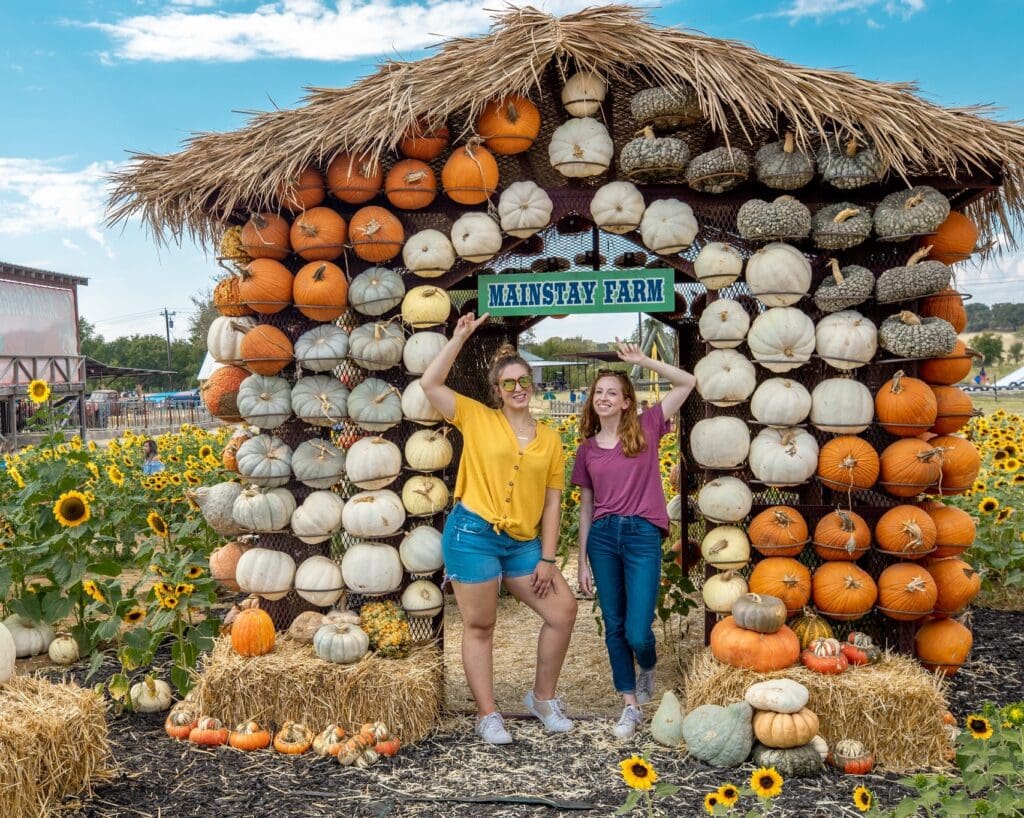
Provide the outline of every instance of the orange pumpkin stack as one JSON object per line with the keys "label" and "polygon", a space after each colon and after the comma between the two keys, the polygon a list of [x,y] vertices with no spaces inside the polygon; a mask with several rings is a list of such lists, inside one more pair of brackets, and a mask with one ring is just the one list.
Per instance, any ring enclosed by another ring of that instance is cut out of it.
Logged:
{"label": "orange pumpkin stack", "polygon": [[716,623],[710,635],[710,645],[713,656],[720,661],[733,667],[750,669],[760,672],[770,672],[792,666],[798,661],[800,653],[800,642],[795,633],[785,625],[786,611],[784,603],[777,597],[755,594],[746,594],[733,604],[733,613]]}

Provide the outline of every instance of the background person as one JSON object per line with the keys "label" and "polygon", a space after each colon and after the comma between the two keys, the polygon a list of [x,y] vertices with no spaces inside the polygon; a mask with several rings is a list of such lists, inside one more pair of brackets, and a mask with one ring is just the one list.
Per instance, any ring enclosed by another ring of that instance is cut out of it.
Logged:
{"label": "background person", "polygon": [[145,475],[151,475],[160,472],[164,470],[164,465],[160,459],[158,453],[157,445],[153,439],[146,439],[142,445],[143,461],[142,466],[142,470]]}

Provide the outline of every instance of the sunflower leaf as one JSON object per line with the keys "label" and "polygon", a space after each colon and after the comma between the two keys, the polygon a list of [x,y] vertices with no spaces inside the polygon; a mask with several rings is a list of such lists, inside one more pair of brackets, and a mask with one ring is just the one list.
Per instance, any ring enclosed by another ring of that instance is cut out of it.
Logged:
{"label": "sunflower leaf", "polygon": [[615,811],[614,815],[623,815],[632,811],[636,806],[641,796],[641,791],[635,789],[630,792],[622,806]]}

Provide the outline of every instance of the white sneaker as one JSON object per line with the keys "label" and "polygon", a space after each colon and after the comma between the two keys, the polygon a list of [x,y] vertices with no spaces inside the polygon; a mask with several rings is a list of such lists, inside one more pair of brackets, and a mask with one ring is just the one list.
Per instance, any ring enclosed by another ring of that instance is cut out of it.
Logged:
{"label": "white sneaker", "polygon": [[629,739],[635,734],[638,728],[643,722],[643,714],[641,708],[627,703],[617,724],[613,727],[612,731],[615,737],[619,739]]}
{"label": "white sneaker", "polygon": [[562,705],[559,699],[540,700],[536,699],[532,689],[524,696],[524,704],[527,710],[543,722],[549,732],[568,732],[574,726],[574,722],[565,716],[562,710]]}
{"label": "white sneaker", "polygon": [[505,728],[503,718],[499,712],[495,711],[478,719],[475,728],[476,733],[484,742],[494,745],[512,744],[513,738]]}
{"label": "white sneaker", "polygon": [[638,703],[642,705],[651,701],[654,695],[656,683],[656,669],[652,668],[648,670],[638,670],[636,678],[636,686],[635,693]]}

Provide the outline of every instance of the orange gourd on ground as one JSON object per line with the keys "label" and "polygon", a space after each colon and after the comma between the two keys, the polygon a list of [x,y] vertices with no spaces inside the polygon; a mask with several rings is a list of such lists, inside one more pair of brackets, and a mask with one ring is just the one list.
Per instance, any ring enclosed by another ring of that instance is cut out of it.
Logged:
{"label": "orange gourd on ground", "polygon": [[219,719],[204,716],[198,719],[196,726],[192,728],[188,737],[190,742],[206,746],[217,746],[225,744],[228,738],[228,730]]}
{"label": "orange gourd on ground", "polygon": [[169,714],[166,718],[164,727],[168,736],[177,740],[187,740],[191,732],[197,725],[197,719],[195,715],[192,711],[176,706]]}
{"label": "orange gourd on ground", "polygon": [[935,394],[924,381],[906,376],[901,369],[877,391],[875,398],[875,412],[876,418],[885,430],[891,434],[902,437],[913,437],[930,428],[936,421],[937,403]]}
{"label": "orange gourd on ground", "polygon": [[415,210],[424,208],[432,203],[437,193],[437,181],[434,172],[426,162],[414,159],[405,159],[395,164],[386,176],[384,187],[386,197],[393,206],[406,210]]}
{"label": "orange gourd on ground", "polygon": [[251,720],[238,724],[228,735],[228,745],[242,751],[253,751],[267,748],[271,742],[271,736],[269,731],[261,726],[256,721]]}
{"label": "orange gourd on ground", "polygon": [[249,608],[241,611],[231,626],[231,640],[232,648],[240,655],[247,657],[265,655],[273,649],[276,639],[273,622],[266,612],[258,608]]}
{"label": "orange gourd on ground", "polygon": [[239,286],[239,295],[242,301],[255,312],[262,314],[276,314],[286,308],[291,302],[292,274],[282,263],[271,259],[255,259],[244,269]]}
{"label": "orange gourd on ground", "polygon": [[876,525],[875,532],[876,548],[881,552],[906,559],[914,560],[919,559],[931,553],[935,547],[936,529],[935,524],[927,512],[916,506],[905,504],[893,508],[884,513]]}
{"label": "orange gourd on ground", "polygon": [[786,625],[770,635],[739,628],[732,616],[726,616],[713,627],[710,637],[710,645],[713,656],[725,664],[739,668],[746,668],[760,672],[770,672],[792,666],[799,660],[800,644],[795,634]]}
{"label": "orange gourd on ground", "polygon": [[951,558],[932,562],[927,568],[936,585],[937,595],[934,607],[937,616],[951,616],[957,614],[969,605],[981,590],[981,580],[977,571],[969,564],[959,559]]}
{"label": "orange gourd on ground", "polygon": [[472,142],[454,150],[446,162],[442,170],[442,187],[447,196],[459,204],[471,205],[484,203],[496,192],[499,180],[499,171],[497,163],[491,152],[481,145]]}
{"label": "orange gourd on ground", "polygon": [[348,307],[348,283],[344,272],[336,264],[326,261],[305,264],[296,274],[293,281],[292,299],[300,313],[316,321],[332,321],[342,315]]}
{"label": "orange gourd on ground", "polygon": [[380,161],[373,157],[357,156],[347,153],[339,153],[329,164],[327,174],[327,184],[331,194],[340,201],[350,204],[363,204],[373,198],[381,190],[384,174],[383,167]]}
{"label": "orange gourd on ground", "polygon": [[807,522],[799,511],[787,506],[772,506],[755,516],[748,527],[748,536],[751,546],[764,556],[796,556],[801,552],[808,541],[808,529]]}
{"label": "orange gourd on ground", "polygon": [[925,509],[936,526],[936,549],[932,555],[935,559],[959,556],[973,544],[976,533],[976,524],[974,518],[967,512],[957,507],[936,503]]}
{"label": "orange gourd on ground", "polygon": [[918,376],[927,383],[935,385],[950,385],[958,383],[969,376],[972,366],[972,355],[968,353],[968,349],[963,341],[957,339],[953,351],[946,355],[921,361],[918,366]]}
{"label": "orange gourd on ground", "polygon": [[812,590],[815,606],[820,612],[833,619],[846,620],[855,620],[869,613],[877,598],[878,591],[876,584],[870,575],[854,563],[847,561],[833,561],[824,563],[815,570],[812,581]]}
{"label": "orange gourd on ground", "polygon": [[956,619],[933,619],[924,623],[915,635],[915,653],[923,666],[930,670],[942,672],[946,676],[955,674],[968,657],[973,644],[973,636],[970,630]]}
{"label": "orange gourd on ground", "polygon": [[285,259],[291,252],[289,222],[280,215],[272,213],[254,213],[242,228],[241,241],[245,252],[253,259],[269,258],[279,261]]}
{"label": "orange gourd on ground", "polygon": [[332,261],[342,255],[348,234],[347,225],[343,217],[330,207],[315,207],[297,216],[291,227],[290,238],[292,246],[296,254],[306,261]]}
{"label": "orange gourd on ground", "polygon": [[812,671],[829,675],[835,675],[843,672],[849,667],[849,661],[843,653],[841,644],[834,637],[822,637],[815,640],[801,652],[801,663]]}
{"label": "orange gourd on ground", "polygon": [[811,575],[809,569],[797,560],[789,557],[767,557],[758,562],[751,573],[748,583],[750,593],[779,597],[786,606],[787,612],[791,615],[801,611],[809,601],[811,593]]}
{"label": "orange gourd on ground", "polygon": [[937,435],[956,433],[970,420],[973,413],[973,404],[969,395],[964,391],[954,386],[942,385],[930,386],[935,396],[937,405],[936,421],[929,430]]}
{"label": "orange gourd on ground", "polygon": [[268,324],[262,324],[249,329],[243,337],[240,346],[241,355],[246,366],[251,372],[268,376],[277,375],[294,357],[293,345],[286,335],[279,329]]}
{"label": "orange gourd on ground", "polygon": [[298,722],[286,721],[279,731],[274,735],[273,744],[275,751],[283,754],[294,755],[305,753],[311,748],[314,736],[309,728]]}
{"label": "orange gourd on ground", "polygon": [[301,212],[315,207],[323,202],[326,195],[324,177],[315,166],[307,166],[280,185],[277,191],[277,198],[283,208],[292,212]]}
{"label": "orange gourd on ground", "polygon": [[489,101],[477,119],[476,132],[484,139],[486,146],[496,154],[509,155],[525,152],[532,146],[540,131],[541,117],[537,106],[527,98],[520,95],[510,95],[505,97]]}
{"label": "orange gourd on ground", "polygon": [[940,479],[935,484],[943,495],[961,494],[971,488],[976,480],[981,467],[981,460],[979,452],[973,443],[965,438],[953,435],[941,435],[929,440],[930,445],[943,450]]}
{"label": "orange gourd on ground", "polygon": [[842,435],[829,440],[819,451],[817,474],[822,483],[829,488],[839,491],[848,491],[868,489],[874,485],[878,478],[880,470],[880,462],[878,454],[872,445],[861,438],[851,435]]}
{"label": "orange gourd on ground", "polygon": [[385,208],[377,206],[369,206],[360,209],[352,216],[349,225],[350,243],[357,257],[372,263],[383,263],[397,256],[401,251],[405,236],[402,224],[397,217]]}
{"label": "orange gourd on ground", "polygon": [[816,525],[812,542],[815,553],[823,560],[838,560],[855,561],[869,549],[871,542],[871,530],[865,520],[855,512],[839,509],[822,517]]}
{"label": "orange gourd on ground", "polygon": [[927,442],[914,438],[903,438],[889,445],[880,455],[880,483],[888,493],[894,496],[907,498],[916,496],[936,484],[942,474],[943,462],[943,453],[933,439]]}
{"label": "orange gourd on ground", "polygon": [[878,609],[888,617],[900,621],[911,621],[923,618],[933,612],[937,594],[936,583],[927,569],[915,563],[900,562],[890,565],[881,572],[878,579]]}

